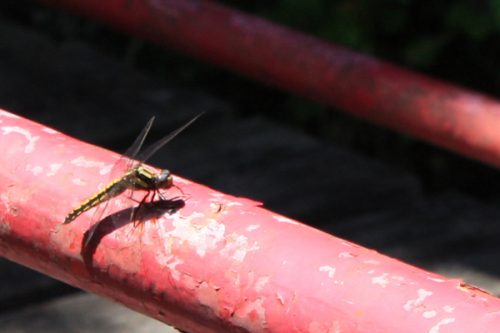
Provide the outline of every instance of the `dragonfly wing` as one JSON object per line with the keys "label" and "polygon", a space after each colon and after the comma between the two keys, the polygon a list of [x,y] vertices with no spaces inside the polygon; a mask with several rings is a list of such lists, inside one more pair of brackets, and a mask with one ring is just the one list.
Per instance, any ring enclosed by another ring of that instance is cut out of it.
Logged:
{"label": "dragonfly wing", "polygon": [[161,148],[189,126],[204,113],[200,113],[185,124],[180,127],[167,135],[150,146],[138,156],[138,160],[142,163],[149,159],[152,156]]}
{"label": "dragonfly wing", "polygon": [[[122,177],[127,171],[133,167],[135,162],[134,159],[142,147],[146,137],[150,130],[155,119],[156,118],[152,116],[133,143],[127,150],[119,159],[113,166],[111,170],[110,175],[108,182],[111,182]],[[99,221],[103,218],[110,207],[110,201],[115,201],[111,199],[101,203],[96,208],[91,221],[94,223]],[[128,198],[132,196],[132,190],[127,190],[125,194]]]}
{"label": "dragonfly wing", "polygon": [[128,148],[124,155],[125,155],[131,158],[135,158],[143,145],[146,137],[150,130],[155,119],[154,115],[150,119],[139,135],[135,140],[132,145]]}
{"label": "dragonfly wing", "polygon": [[136,162],[134,160],[142,147],[144,143],[146,137],[149,132],[154,121],[156,117],[151,117],[148,122],[134,142],[113,166],[110,173],[110,182],[114,180],[122,177],[127,171],[133,167]]}

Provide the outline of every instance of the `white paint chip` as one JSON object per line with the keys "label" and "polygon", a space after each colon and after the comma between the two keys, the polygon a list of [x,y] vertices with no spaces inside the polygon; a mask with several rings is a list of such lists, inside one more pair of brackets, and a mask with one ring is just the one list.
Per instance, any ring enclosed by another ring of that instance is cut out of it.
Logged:
{"label": "white paint chip", "polygon": [[225,228],[224,224],[219,223],[213,219],[208,220],[203,226],[196,225],[195,219],[201,219],[203,222],[204,214],[195,212],[189,216],[175,219],[172,224],[174,228],[173,230],[169,232],[170,236],[178,239],[183,242],[186,242],[195,248],[196,252],[200,257],[204,257],[207,251],[216,247],[218,243],[224,241]]}
{"label": "white paint chip", "polygon": [[1,128],[2,131],[4,135],[10,134],[13,133],[21,134],[22,135],[27,139],[28,143],[25,147],[24,150],[25,153],[28,154],[33,152],[35,148],[35,143],[41,138],[37,136],[34,136],[27,130],[23,128],[16,126],[6,126]]}
{"label": "white paint chip", "polygon": [[345,251],[340,253],[339,253],[338,257],[341,258],[351,258],[356,257],[350,252]]}
{"label": "white paint chip", "polygon": [[455,308],[451,306],[447,305],[445,306],[443,306],[443,310],[447,313],[451,313],[453,312]]}
{"label": "white paint chip", "polygon": [[260,225],[257,225],[254,224],[250,225],[245,229],[250,232],[256,230],[260,228]]}
{"label": "white paint chip", "polygon": [[110,173],[112,171],[114,164],[108,164],[103,166],[102,166],[99,171],[99,174],[102,175],[106,175]]}
{"label": "white paint chip", "polygon": [[248,253],[258,250],[260,247],[254,242],[251,247],[246,236],[233,233],[226,237],[226,242],[225,247],[221,249],[220,254],[233,259],[234,260],[242,263]]}
{"label": "white paint chip", "polygon": [[72,183],[79,186],[85,186],[86,184],[86,182],[79,178],[74,178],[73,180],[72,178]]}
{"label": "white paint chip", "polygon": [[325,266],[321,266],[319,269],[320,272],[327,272],[329,278],[333,278],[335,274],[336,270],[336,268],[332,266],[324,265]]}
{"label": "white paint chip", "polygon": [[21,118],[20,117],[5,110],[1,109],[0,110],[0,116],[3,117],[17,119]]}
{"label": "white paint chip", "polygon": [[[79,167],[92,168],[92,167],[105,168],[103,169],[109,168],[110,164],[100,161],[90,160],[83,156],[78,157],[71,160],[71,164],[72,164]],[[112,168],[113,164],[111,164]]]}
{"label": "white paint chip", "polygon": [[433,294],[431,291],[428,291],[424,289],[420,289],[416,292],[418,293],[418,297],[414,300],[410,300],[404,305],[404,309],[407,311],[411,311],[418,307],[422,305],[425,299]]}
{"label": "white paint chip", "polygon": [[259,278],[258,278],[255,284],[255,290],[260,293],[268,283],[270,279],[270,277],[268,276],[264,276]]}
{"label": "white paint chip", "polygon": [[442,283],[446,281],[443,279],[432,277],[427,277],[427,279],[435,282]]}
{"label": "white paint chip", "polygon": [[422,316],[427,319],[430,319],[436,317],[437,313],[435,310],[430,310],[432,311],[426,311],[422,313]]}
{"label": "white paint chip", "polygon": [[449,324],[455,322],[455,318],[444,318],[435,325],[429,330],[429,333],[439,333],[440,331],[441,326]]}
{"label": "white paint chip", "polygon": [[389,285],[388,273],[383,273],[382,275],[375,277],[374,277],[371,279],[372,283],[380,286],[383,288],[387,287],[388,283]]}
{"label": "white paint chip", "polygon": [[55,176],[60,169],[61,169],[62,165],[63,164],[57,163],[53,163],[49,165],[49,172],[45,175],[50,176]]}
{"label": "white paint chip", "polygon": [[56,134],[59,133],[55,130],[51,128],[45,127],[41,130],[44,132],[50,134]]}
{"label": "white paint chip", "polygon": [[32,166],[31,164],[27,164],[25,168],[26,171],[30,172],[34,175],[36,176],[41,174],[43,171],[43,167],[39,166]]}
{"label": "white paint chip", "polygon": [[287,223],[291,224],[298,225],[299,223],[288,218],[280,215],[273,215],[272,218],[281,223]]}

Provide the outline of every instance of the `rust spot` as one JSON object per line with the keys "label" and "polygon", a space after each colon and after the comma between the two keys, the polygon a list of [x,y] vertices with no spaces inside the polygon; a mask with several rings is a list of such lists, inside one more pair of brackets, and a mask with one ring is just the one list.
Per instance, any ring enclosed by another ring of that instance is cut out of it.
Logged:
{"label": "rust spot", "polygon": [[8,234],[10,232],[11,228],[10,226],[4,219],[0,219],[0,235],[4,234]]}
{"label": "rust spot", "polygon": [[215,210],[215,214],[218,214],[222,212],[226,209],[226,206],[224,204],[220,203],[218,203],[217,206],[218,206],[216,212]]}
{"label": "rust spot", "polygon": [[15,206],[9,205],[8,207],[8,211],[12,216],[17,217],[19,214],[20,209],[19,208]]}
{"label": "rust spot", "polygon": [[481,293],[487,295],[491,296],[495,296],[495,295],[479,287],[463,282],[461,282],[458,287],[458,289],[464,291],[468,293],[471,293],[471,296],[474,297],[478,296],[477,294]]}

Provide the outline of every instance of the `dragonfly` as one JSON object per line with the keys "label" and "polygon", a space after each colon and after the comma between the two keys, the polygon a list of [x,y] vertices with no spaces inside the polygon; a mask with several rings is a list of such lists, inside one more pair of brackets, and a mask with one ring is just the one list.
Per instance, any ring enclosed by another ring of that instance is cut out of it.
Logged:
{"label": "dragonfly", "polygon": [[[166,190],[174,186],[172,173],[168,170],[164,169],[159,172],[143,164],[160,149],[199,118],[203,114],[198,114],[197,116],[148,147],[145,151],[138,155],[144,143],[145,139],[153,124],[155,117],[151,118],[139,135],[125,154],[115,165],[113,171],[125,160],[129,160],[129,165],[123,175],[113,180],[102,189],[73,209],[66,217],[62,224],[69,224],[83,213],[118,196],[128,190],[141,190],[146,192],[138,207],[140,208],[147,200],[153,201],[157,194],[162,200],[161,190]],[[134,161],[137,155],[138,159]]]}

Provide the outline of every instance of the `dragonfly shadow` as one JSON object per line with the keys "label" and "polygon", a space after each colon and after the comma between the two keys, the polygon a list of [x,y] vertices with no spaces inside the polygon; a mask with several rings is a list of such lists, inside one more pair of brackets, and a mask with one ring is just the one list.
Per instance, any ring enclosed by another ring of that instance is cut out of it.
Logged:
{"label": "dragonfly shadow", "polygon": [[174,198],[144,203],[138,206],[125,209],[114,213],[108,216],[96,223],[89,229],[85,233],[82,240],[81,249],[81,255],[88,270],[92,270],[92,258],[99,244],[103,237],[120,228],[128,224],[133,223],[137,225],[149,220],[154,220],[166,214],[173,214],[186,205],[184,199]]}

